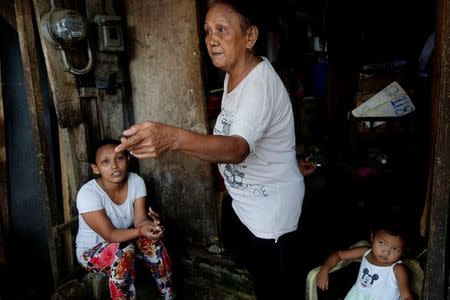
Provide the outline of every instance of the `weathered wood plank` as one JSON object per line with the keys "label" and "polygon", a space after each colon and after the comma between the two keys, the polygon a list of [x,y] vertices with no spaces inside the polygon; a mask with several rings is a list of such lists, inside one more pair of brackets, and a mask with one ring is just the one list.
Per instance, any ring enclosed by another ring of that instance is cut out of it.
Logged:
{"label": "weathered wood plank", "polygon": [[426,267],[426,279],[424,291],[424,299],[443,299],[448,289],[448,281],[446,269],[448,266],[447,247],[450,182],[450,125],[448,117],[450,113],[450,52],[446,49],[450,48],[450,6],[448,0],[438,0],[437,5],[435,50],[434,48],[435,64],[433,70],[432,102],[431,143],[430,167],[431,185],[430,191],[429,224],[428,249]]}
{"label": "weathered wood plank", "polygon": [[[41,30],[39,30],[41,43],[47,69],[49,83],[52,93],[59,126],[63,128],[75,128],[82,120],[82,116],[80,108],[80,102],[77,88],[76,79],[74,75],[66,71],[61,59],[61,53],[51,44],[46,41]],[[38,24],[40,24],[42,16],[50,10],[50,1],[46,0],[33,0],[34,4],[36,20]]]}
{"label": "weathered wood plank", "polygon": [[[82,119],[82,112],[77,83],[75,75],[66,71],[61,59],[61,53],[51,44],[47,42],[40,31],[40,38],[46,66],[49,83],[56,112],[59,126],[60,146],[60,157],[62,181],[62,187],[63,197],[62,201],[64,222],[66,222],[76,216],[76,211],[75,204],[77,191],[81,184],[86,178],[87,168],[85,164],[87,160],[86,133]],[[65,254],[68,270],[63,270],[70,272],[73,268],[73,237],[70,232],[65,232],[64,239]],[[50,1],[44,0],[33,0],[37,24],[39,24],[43,15],[51,10]],[[71,1],[71,4],[77,5],[77,1]],[[63,269],[58,271],[62,273]]]}
{"label": "weathered wood plank", "polygon": [[82,183],[87,181],[88,173],[82,170],[88,170],[86,142],[86,132],[83,122],[73,129],[67,128],[59,128],[60,159],[63,214],[64,223],[53,226],[55,236],[56,235],[64,234],[64,247],[65,251],[63,255],[66,261],[67,270],[64,270],[69,273],[73,271],[75,267],[73,263],[74,261],[74,237],[71,232],[72,226],[77,219],[76,202],[76,198],[77,192]]}
{"label": "weathered wood plank", "polygon": [[0,264],[7,261],[5,250],[7,233],[9,232],[9,212],[7,183],[6,160],[6,153],[4,119],[3,98],[1,72],[0,73]]}
{"label": "weathered wood plank", "polygon": [[34,147],[37,154],[37,158],[43,199],[42,198],[44,220],[47,224],[47,232],[48,246],[54,286],[56,286],[59,280],[59,271],[57,261],[56,246],[52,229],[52,213],[50,203],[50,192],[52,188],[52,177],[49,169],[50,163],[48,157],[48,145],[44,121],[44,113],[42,93],[40,87],[40,80],[36,46],[35,41],[35,34],[32,21],[32,6],[30,1],[25,0],[21,1],[15,1],[16,20],[24,74],[25,84],[27,93]]}
{"label": "weathered wood plank", "polygon": [[54,227],[55,233],[55,235],[58,235],[65,234],[74,227],[78,225],[78,217],[75,217],[68,220],[64,223]]}
{"label": "weathered wood plank", "polygon": [[[124,110],[122,98],[123,74],[119,64],[119,54],[112,52],[97,52],[95,56],[96,58],[96,63],[94,67],[95,79],[97,89],[96,102],[97,118],[98,124],[92,124],[92,128],[96,128],[100,129],[99,136],[103,138],[119,138],[124,129]],[[86,3],[86,12],[89,22],[93,23],[94,19],[96,15],[117,15],[112,8],[112,1],[98,0],[91,0]]]}
{"label": "weathered wood plank", "polygon": [[59,133],[61,150],[60,154],[61,164],[65,165],[65,170],[66,174],[63,176],[62,186],[66,190],[69,202],[63,205],[69,205],[64,209],[67,209],[67,219],[65,216],[64,221],[70,219],[77,215],[76,206],[76,197],[78,190],[81,186],[89,177],[89,168],[86,142],[87,138],[84,123],[82,123],[74,129],[60,128]]}
{"label": "weathered wood plank", "polygon": [[117,81],[119,86],[111,86],[109,92],[105,89],[97,89],[97,95],[96,99],[97,103],[98,119],[102,138],[118,138],[121,136],[124,129],[124,109],[122,101],[122,91],[120,87],[123,81],[119,64],[118,56],[113,54],[97,53],[97,62],[95,68],[95,73],[96,81],[102,81],[104,85],[106,82]]}
{"label": "weathered wood plank", "polygon": [[[64,223],[72,219],[71,204],[69,175],[68,165],[66,159],[60,159],[61,179],[62,198],[63,206],[63,215]],[[64,231],[64,236],[65,255],[67,267],[69,272],[73,272],[73,255],[74,251],[73,246],[73,237],[71,231]],[[60,158],[65,158],[67,152],[65,148],[70,145],[65,142],[64,134],[65,129],[59,129],[59,146],[60,152],[59,154]],[[75,176],[70,176],[72,179]],[[55,235],[58,233],[56,231]]]}

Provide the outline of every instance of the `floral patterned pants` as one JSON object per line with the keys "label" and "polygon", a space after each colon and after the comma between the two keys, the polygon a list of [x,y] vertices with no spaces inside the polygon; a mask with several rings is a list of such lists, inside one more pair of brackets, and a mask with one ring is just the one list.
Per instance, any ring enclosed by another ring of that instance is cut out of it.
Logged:
{"label": "floral patterned pants", "polygon": [[[83,256],[82,266],[91,272],[108,274],[109,280],[109,286],[110,294],[112,299],[136,299],[136,293],[134,284],[135,280],[135,274],[134,263],[136,257],[142,258],[145,264],[150,270],[158,286],[162,299],[168,300],[175,299],[175,294],[173,289],[171,277],[172,269],[170,258],[166,249],[161,241],[155,241],[145,238],[138,238],[135,243],[131,242],[111,243],[101,243],[86,251]],[[135,246],[140,254],[136,255]]]}

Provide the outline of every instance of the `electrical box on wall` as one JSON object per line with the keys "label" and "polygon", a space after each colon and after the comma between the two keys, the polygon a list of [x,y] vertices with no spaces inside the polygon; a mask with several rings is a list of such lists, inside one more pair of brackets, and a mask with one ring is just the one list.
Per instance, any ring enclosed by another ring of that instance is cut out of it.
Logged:
{"label": "electrical box on wall", "polygon": [[119,16],[107,15],[95,15],[94,21],[97,25],[98,49],[100,51],[124,51],[124,45],[123,34],[121,24],[121,19]]}
{"label": "electrical box on wall", "polygon": [[83,40],[86,36],[86,24],[82,16],[76,11],[64,9],[53,9],[44,15],[41,22],[41,28],[45,39],[60,49],[70,48],[73,43]]}

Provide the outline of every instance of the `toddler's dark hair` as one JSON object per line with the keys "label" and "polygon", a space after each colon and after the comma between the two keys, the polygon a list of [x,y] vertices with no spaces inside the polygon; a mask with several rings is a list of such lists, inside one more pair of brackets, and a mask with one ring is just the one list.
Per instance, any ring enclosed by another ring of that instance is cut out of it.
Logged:
{"label": "toddler's dark hair", "polygon": [[410,232],[407,223],[401,216],[397,215],[389,215],[387,216],[381,216],[377,221],[373,223],[372,228],[372,232],[374,233],[381,230],[387,231],[386,232],[391,235],[400,237],[404,241],[405,245],[409,239]]}
{"label": "toddler's dark hair", "polygon": [[107,138],[109,139],[104,139],[99,141],[94,144],[94,147],[91,147],[91,149],[89,155],[89,163],[95,163],[96,159],[97,152],[100,147],[107,145],[112,145],[117,146],[122,143],[119,140],[115,139]]}

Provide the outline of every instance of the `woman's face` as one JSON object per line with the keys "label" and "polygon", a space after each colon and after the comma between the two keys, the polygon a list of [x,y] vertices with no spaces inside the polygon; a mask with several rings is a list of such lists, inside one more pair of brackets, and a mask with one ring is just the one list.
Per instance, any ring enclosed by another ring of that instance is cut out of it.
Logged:
{"label": "woman's face", "polygon": [[218,4],[211,7],[208,12],[205,21],[204,29],[206,34],[205,40],[209,55],[211,58],[214,65],[219,68],[227,72],[233,69],[248,52],[247,46],[248,42],[247,35],[242,32],[241,21],[240,16],[228,6],[224,4]]}
{"label": "woman's face", "polygon": [[95,174],[101,175],[102,180],[110,182],[122,182],[127,175],[128,162],[128,158],[125,152],[120,152],[116,153],[115,150],[116,145],[108,144],[104,145],[97,150],[95,164],[91,164],[92,169]]}

